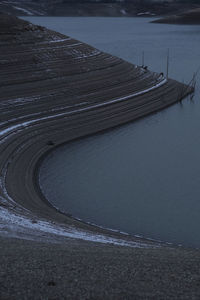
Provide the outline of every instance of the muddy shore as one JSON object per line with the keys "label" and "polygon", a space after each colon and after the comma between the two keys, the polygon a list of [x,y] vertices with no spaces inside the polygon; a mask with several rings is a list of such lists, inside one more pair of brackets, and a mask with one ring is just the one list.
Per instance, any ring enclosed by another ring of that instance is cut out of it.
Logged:
{"label": "muddy shore", "polygon": [[[131,64],[123,60],[105,53],[74,39],[15,18],[10,16],[0,15],[0,64],[1,68],[0,107],[1,114],[0,133],[1,141],[0,145],[1,189],[0,197],[1,216],[0,224],[1,242],[0,255],[4,258],[1,265],[0,279],[2,283],[0,291],[1,299],[25,299],[36,292],[38,277],[42,283],[40,293],[35,298],[56,299],[60,298],[87,299],[107,297],[107,299],[123,299],[136,295],[139,300],[157,296],[160,300],[165,295],[182,295],[182,299],[191,299],[183,295],[199,295],[199,251],[180,249],[140,238],[128,236],[86,224],[61,213],[51,206],[41,193],[38,183],[38,169],[44,155],[53,148],[65,142],[104,130],[139,118],[164,108],[184,98],[191,90],[187,86],[140,67]],[[57,237],[55,232],[47,232],[41,229],[41,222],[48,222],[64,231],[75,229],[100,238],[103,234],[104,240],[122,241],[141,248],[120,247],[84,241],[83,235],[74,240],[69,235]],[[62,278],[62,286],[53,285],[51,277],[46,287],[47,274],[54,272],[52,266],[56,266],[55,278]],[[24,270],[28,270],[17,281],[13,280],[23,265],[20,257],[26,257]],[[83,271],[77,275],[79,268],[85,268],[89,265],[93,266],[88,271],[87,284],[83,279]],[[139,268],[143,275],[137,277],[137,254],[146,257],[140,261]],[[165,276],[168,284],[156,287],[159,276]],[[41,264],[42,253],[48,257],[46,266]],[[159,272],[155,271],[155,257],[159,257]],[[182,273],[182,282],[188,287],[183,290],[179,277]],[[55,295],[50,294],[53,286],[57,286]],[[154,263],[149,263],[147,258],[152,254]],[[106,278],[109,278],[107,287],[102,291]],[[32,227],[26,228],[27,220],[31,220]],[[105,260],[105,268],[101,269],[101,260]],[[102,274],[102,282],[97,281],[98,274]],[[8,264],[12,266],[8,274],[6,270]],[[36,274],[43,270],[42,279]],[[6,224],[2,221],[10,214]],[[76,272],[65,272],[71,268]],[[11,236],[23,239],[10,239]],[[62,261],[66,262],[64,271]],[[130,260],[132,265],[127,270]],[[162,269],[162,261],[166,263]],[[180,264],[176,261],[180,257]],[[144,284],[139,285],[142,279]],[[19,232],[19,227],[24,229]],[[147,272],[149,277],[144,277]],[[151,277],[151,283],[147,284]]]}

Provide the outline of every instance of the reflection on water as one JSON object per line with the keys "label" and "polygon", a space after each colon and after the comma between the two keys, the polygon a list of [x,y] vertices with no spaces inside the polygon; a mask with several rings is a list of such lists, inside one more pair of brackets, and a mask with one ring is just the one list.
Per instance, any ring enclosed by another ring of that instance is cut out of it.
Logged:
{"label": "reflection on water", "polygon": [[[192,102],[185,100],[182,105],[178,104],[163,111],[133,123],[120,127],[108,132],[73,142],[61,147],[47,157],[41,168],[40,179],[43,191],[49,200],[58,207],[78,217],[104,226],[122,230],[134,234],[141,234],[154,238],[182,244],[200,247],[200,215],[200,121],[199,86]],[[123,58],[131,62],[140,63],[142,50],[145,52],[145,62],[151,69],[160,72],[166,69],[166,49],[170,48],[170,76],[181,81],[189,81],[200,64],[199,56],[200,50],[200,26],[181,26],[153,24],[148,24],[148,19],[122,18],[35,18],[28,19],[87,42],[103,50]]]}

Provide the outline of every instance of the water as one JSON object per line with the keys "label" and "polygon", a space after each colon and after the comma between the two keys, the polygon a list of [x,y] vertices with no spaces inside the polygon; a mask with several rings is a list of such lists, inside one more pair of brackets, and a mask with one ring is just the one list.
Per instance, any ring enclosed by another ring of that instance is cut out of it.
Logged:
{"label": "water", "polygon": [[[103,133],[66,144],[50,154],[45,160],[41,168],[40,177],[42,189],[47,198],[56,206],[69,213],[84,220],[115,229],[119,229],[132,234],[140,234],[144,236],[193,247],[200,247],[200,145],[200,115],[199,92],[199,78],[197,78],[197,89],[193,102],[186,100],[163,111],[133,123]],[[170,48],[170,77],[183,81],[189,81],[200,65],[200,26],[184,26],[149,24],[149,19],[125,18],[72,18],[32,17],[27,19],[61,32],[86,42],[98,48],[138,64],[142,61],[141,51],[145,51],[145,62],[152,70],[160,72],[166,69],[166,52]]]}

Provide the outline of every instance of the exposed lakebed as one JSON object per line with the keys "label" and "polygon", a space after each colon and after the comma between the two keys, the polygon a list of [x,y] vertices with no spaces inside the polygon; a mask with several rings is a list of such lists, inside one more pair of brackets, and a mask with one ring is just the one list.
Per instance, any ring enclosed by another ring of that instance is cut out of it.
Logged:
{"label": "exposed lakebed", "polygon": [[[51,152],[45,160],[40,171],[40,181],[42,190],[51,203],[62,210],[86,221],[107,227],[166,241],[199,247],[200,243],[199,233],[200,227],[200,163],[199,159],[200,149],[200,118],[199,89],[197,81],[197,89],[193,101],[186,100],[163,111],[138,121],[103,133],[66,144]],[[112,54],[116,55],[136,64],[141,64],[142,50],[145,54],[145,63],[153,70],[158,72],[165,71],[167,49],[170,48],[170,77],[183,81],[189,81],[200,64],[199,56],[200,50],[200,26],[181,26],[149,24],[148,19],[104,18],[70,18],[32,17],[28,20],[74,37]]]}

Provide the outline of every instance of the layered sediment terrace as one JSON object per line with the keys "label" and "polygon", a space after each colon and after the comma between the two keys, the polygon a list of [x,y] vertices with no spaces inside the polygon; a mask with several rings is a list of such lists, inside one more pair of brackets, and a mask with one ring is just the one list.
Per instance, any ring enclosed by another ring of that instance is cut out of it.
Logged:
{"label": "layered sediment terrace", "polygon": [[[74,226],[82,230],[93,231],[118,238],[122,236],[120,235],[80,222],[56,210],[41,193],[38,183],[38,168],[45,154],[62,143],[107,129],[139,118],[164,108],[180,100],[193,91],[191,88],[174,80],[166,79],[163,75],[155,73],[98,50],[84,43],[50,30],[10,16],[0,15],[0,109],[1,118],[0,129],[1,144],[0,142],[1,191],[0,206],[18,216],[25,216],[37,223],[41,220],[55,222],[64,226]],[[132,240],[139,240],[129,237],[123,236],[123,239]]]}

